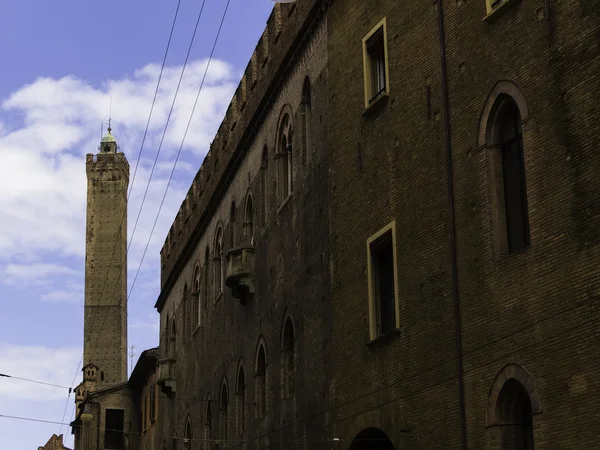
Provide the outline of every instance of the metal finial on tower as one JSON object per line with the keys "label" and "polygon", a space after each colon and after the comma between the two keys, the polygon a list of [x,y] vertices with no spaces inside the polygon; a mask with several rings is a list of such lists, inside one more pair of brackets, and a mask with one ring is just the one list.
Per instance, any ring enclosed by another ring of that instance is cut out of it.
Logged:
{"label": "metal finial on tower", "polygon": [[108,131],[110,134],[111,130],[111,125],[112,107],[112,96],[110,96],[109,105],[109,112],[108,127]]}

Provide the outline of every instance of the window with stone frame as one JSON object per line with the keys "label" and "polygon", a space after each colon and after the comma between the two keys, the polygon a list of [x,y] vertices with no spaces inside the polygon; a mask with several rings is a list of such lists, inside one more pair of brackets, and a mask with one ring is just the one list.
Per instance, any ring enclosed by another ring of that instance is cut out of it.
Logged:
{"label": "window with stone frame", "polygon": [[215,298],[219,298],[222,294],[224,290],[224,280],[225,276],[224,269],[224,260],[223,237],[223,231],[221,226],[217,230],[215,238],[214,255],[215,266],[214,270],[214,274]]}
{"label": "window with stone frame", "polygon": [[202,312],[201,303],[201,297],[200,293],[201,287],[201,275],[200,264],[196,263],[193,274],[192,291],[192,303],[193,307],[192,312],[193,330],[200,326],[202,322],[201,317]]}
{"label": "window with stone frame", "polygon": [[267,391],[266,368],[266,356],[264,346],[261,344],[258,349],[255,371],[256,410],[258,419],[262,419],[266,416],[267,406]]}
{"label": "window with stone frame", "polygon": [[282,368],[283,394],[284,398],[290,398],[295,391],[295,354],[296,356],[295,347],[295,338],[294,327],[291,318],[287,317],[284,327],[283,334],[282,363]]}
{"label": "window with stone frame", "polygon": [[397,291],[397,274],[395,248],[395,222],[393,222],[367,240],[368,264],[368,278],[369,300],[370,328],[371,340],[395,330],[398,326],[397,319],[398,302]]}
{"label": "window with stone frame", "polygon": [[279,129],[279,139],[276,156],[278,164],[278,173],[279,197],[280,205],[284,203],[292,193],[293,164],[292,157],[293,153],[292,148],[292,126],[289,114],[285,114],[281,122]]}
{"label": "window with stone frame", "polygon": [[245,244],[250,246],[254,246],[254,209],[253,204],[252,195],[248,194],[246,201],[244,215],[244,234]]}
{"label": "window with stone frame", "polygon": [[210,256],[209,247],[207,246],[205,250],[203,269],[203,278],[202,287],[203,285],[202,294],[202,307],[201,307],[204,317],[208,317],[208,300],[210,289],[209,291],[210,276],[209,278],[210,268]]}
{"label": "window with stone frame", "polygon": [[502,450],[534,450],[534,437],[532,417],[532,406],[528,393],[521,383],[512,377],[503,386],[498,396],[497,410],[496,415],[498,422],[503,425],[501,430]]}
{"label": "window with stone frame", "polygon": [[213,437],[212,428],[213,424],[212,407],[212,401],[210,395],[208,395],[206,401],[204,419],[204,441],[203,446],[204,450],[211,450],[213,443]]}
{"label": "window with stone frame", "polygon": [[261,179],[261,202],[262,224],[265,225],[267,221],[268,215],[268,154],[268,150],[266,146],[263,149],[261,161],[260,175]]}
{"label": "window with stone frame", "polygon": [[518,107],[512,98],[505,96],[499,100],[501,103],[497,114],[495,127],[501,154],[502,188],[504,200],[504,210],[507,246],[508,253],[515,253],[525,249],[530,246],[530,238],[527,195],[525,175],[525,168],[523,138],[520,113]]}
{"label": "window with stone frame", "polygon": [[312,152],[311,139],[311,119],[312,105],[311,84],[310,79],[307,75],[304,81],[302,93],[301,109],[302,147],[302,154],[303,164],[305,164],[310,157]]}
{"label": "window with stone frame", "polygon": [[219,403],[220,407],[220,418],[219,422],[220,428],[220,435],[219,437],[223,447],[227,447],[228,437],[228,423],[229,419],[228,408],[229,404],[227,384],[223,383],[221,389],[220,399]]}
{"label": "window with stone frame", "polygon": [[380,98],[389,92],[389,73],[387,47],[387,27],[385,18],[375,26],[363,39],[364,84],[365,94],[365,107],[368,107],[376,102]]}
{"label": "window with stone frame", "polygon": [[246,385],[244,368],[240,365],[238,372],[237,380],[236,385],[236,395],[237,399],[236,404],[237,408],[237,429],[238,435],[242,435],[245,431],[246,419]]}
{"label": "window with stone frame", "polygon": [[230,248],[235,248],[236,244],[236,203],[234,199],[231,204],[230,211]]}

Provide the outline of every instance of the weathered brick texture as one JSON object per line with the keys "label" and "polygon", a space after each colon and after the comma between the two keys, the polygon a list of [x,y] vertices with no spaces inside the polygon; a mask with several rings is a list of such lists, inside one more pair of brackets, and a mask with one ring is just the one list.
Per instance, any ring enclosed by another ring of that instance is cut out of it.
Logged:
{"label": "weathered brick texture", "polygon": [[[277,4],[224,123],[231,125],[234,116],[237,124],[225,147],[217,148],[215,142],[223,142],[223,124],[179,214],[186,219],[175,222],[163,252],[162,289],[157,305],[160,316],[162,358],[169,355],[168,327],[174,317],[177,329],[175,373],[176,391],[160,401],[159,436],[182,439],[188,419],[191,423],[192,449],[209,448],[221,438],[222,416],[219,405],[222,385],[226,384],[228,393],[227,434],[221,448],[255,448],[259,445],[290,449],[305,448],[303,440],[325,443],[325,417],[315,424],[294,423],[314,410],[325,410],[328,388],[326,346],[329,342],[330,318],[329,306],[328,183],[326,140],[328,109],[327,64],[327,23],[310,1],[300,1],[292,8]],[[218,226],[224,229],[224,252],[250,239],[244,234],[245,206],[249,194],[253,197],[256,296],[243,306],[227,286],[223,296],[216,295],[215,242]],[[280,123],[285,112],[290,113],[293,126],[293,193],[284,205],[278,195],[280,160],[275,158]],[[283,399],[283,325],[288,316],[293,320],[295,335],[295,396]],[[255,379],[258,341],[265,343],[268,411],[265,418],[257,418]],[[244,369],[246,385],[245,431],[240,434],[236,426],[238,420],[236,380],[240,364]],[[311,84],[311,110],[308,121],[309,147],[303,148],[301,101],[306,76]],[[263,222],[261,167],[264,147],[268,153],[268,208]],[[195,266],[204,267],[206,248],[209,252],[209,282],[201,281],[199,296],[192,291]],[[206,399],[212,400],[212,442],[206,442]],[[196,328],[193,301],[200,304],[201,325]],[[242,111],[240,97],[243,88],[246,92],[246,104]],[[235,224],[231,220],[231,202],[236,204]],[[173,248],[169,249],[169,239],[176,240]],[[262,74],[251,76],[255,69]]]}
{"label": "weathered brick texture", "polygon": [[[597,446],[596,399],[599,393],[596,321],[598,307],[600,210],[599,148],[600,28],[598,2],[549,2],[551,34],[544,16],[544,2],[512,2],[487,22],[485,1],[468,2],[444,1],[451,132],[453,157],[459,292],[465,372],[468,447],[500,449],[497,428],[486,428],[487,409],[495,378],[509,362],[522,368],[533,380],[532,396],[538,395],[542,411],[533,418],[536,448],[593,448]],[[436,3],[384,1],[369,2],[333,1],[328,11],[330,114],[329,129],[333,312],[332,363],[335,372],[331,384],[332,405],[339,405],[330,421],[330,433],[350,442],[365,427],[375,426],[385,431],[397,448],[460,448],[460,439],[447,192],[446,163],[437,7]],[[526,102],[528,116],[522,125],[532,247],[521,254],[506,256],[498,236],[489,155],[493,150],[479,143],[482,116],[489,96],[501,80]],[[375,347],[369,347],[366,239],[390,222],[396,220],[401,333]],[[382,18],[387,16],[390,96],[379,111],[364,115],[362,39]],[[431,90],[431,118],[427,113],[427,85]]]}

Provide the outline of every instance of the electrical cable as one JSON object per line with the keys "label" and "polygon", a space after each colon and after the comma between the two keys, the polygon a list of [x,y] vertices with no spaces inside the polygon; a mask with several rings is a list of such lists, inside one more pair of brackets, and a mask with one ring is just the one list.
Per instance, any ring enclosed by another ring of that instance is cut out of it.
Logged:
{"label": "electrical cable", "polygon": [[[145,141],[159,89],[159,88],[171,43],[180,7],[181,0],[178,0],[174,17],[172,22],[168,40],[159,75],[146,126],[143,137],[130,186],[130,190],[127,194],[127,198],[129,201],[133,187],[138,168],[141,158]],[[70,389],[72,390],[76,379],[83,362],[84,354],[82,351],[82,355],[75,373]],[[117,246],[121,232],[117,235],[109,263],[109,267],[111,266]],[[106,287],[106,283],[108,279],[109,272],[107,271],[100,297],[102,298]],[[124,211],[119,230],[121,230],[125,219],[127,215],[127,210]],[[96,319],[95,314],[92,320],[92,326]],[[68,403],[70,396],[70,391],[66,403]],[[62,425],[60,431],[62,433]],[[63,422],[64,420],[64,413],[63,415]]]}
{"label": "electrical cable", "polygon": [[[470,370],[464,372],[469,373],[495,363],[506,361],[511,356],[515,354],[531,348],[555,338],[559,338],[573,331],[592,324],[600,319],[596,316],[581,322],[558,333],[555,333],[545,338],[510,351],[500,357],[494,358],[478,365],[474,365]],[[198,439],[190,439],[194,441],[227,442],[235,442],[240,445],[268,437],[270,434],[278,432],[290,427],[298,425],[356,401],[356,398],[341,403],[332,407],[307,416],[297,421],[281,427],[272,429],[267,433],[242,442],[238,440]],[[340,419],[327,423],[325,426],[329,427],[338,423],[351,419],[371,410],[379,408],[396,401],[451,382],[455,380],[455,375],[431,384],[424,388],[411,390],[403,395],[394,397],[389,400]],[[20,420],[24,420],[36,422],[60,424],[60,422],[51,421],[39,419],[0,414],[0,418],[6,418]],[[584,339],[589,337],[596,336],[597,332],[594,328],[591,332],[579,335],[579,340]],[[384,389],[398,385],[396,381],[366,395],[371,395]],[[419,373],[402,379],[404,383],[410,379],[415,378],[424,372]],[[278,442],[302,442],[306,440],[287,439]],[[166,436],[154,435],[157,437],[161,437],[172,440],[173,436]],[[138,435],[143,434],[143,432],[129,432],[132,434]],[[122,431],[120,430],[108,429],[104,431]],[[184,439],[175,436],[174,439]],[[63,425],[69,425],[64,422]],[[268,440],[275,442],[271,439]]]}
{"label": "electrical cable", "polygon": [[[160,142],[145,191],[139,211],[136,220],[125,258],[127,258],[133,239],[147,195],[152,177],[157,164],[166,133],[179,91],[185,71],[194,42],[206,0],[203,0],[195,25],[191,40],[189,45],[176,90],[161,138]],[[136,276],[127,296],[127,299],[129,299],[139,272],[144,257],[142,257]],[[113,292],[113,298],[119,286],[119,283],[123,275],[120,273]],[[108,316],[108,310],[98,332],[101,334]],[[107,351],[102,360],[105,359],[110,347],[107,347]],[[94,352],[91,352],[90,361],[93,360]],[[160,212],[160,208],[155,221],[157,222]],[[151,237],[154,229],[154,226],[149,236]],[[95,346],[94,350],[99,347]],[[145,249],[144,254],[145,257],[146,250]],[[169,184],[171,179],[170,177]]]}
{"label": "electrical cable", "polygon": [[36,380],[14,376],[8,374],[0,373],[0,377],[8,378],[27,382],[43,385],[59,388],[64,389],[72,389],[69,387],[51,383],[44,382]]}
{"label": "electrical cable", "polygon": [[[207,62],[202,80],[197,93],[193,108],[188,121],[185,132],[176,156],[161,202],[144,250],[128,295],[130,297],[134,287],[146,254],[163,206],[178,161],[188,132],[207,73],[214,54],[214,53],[230,3],[230,0],[227,1],[215,39],[213,45],[210,55]],[[109,351],[108,347],[103,359],[105,359]],[[196,25],[197,28],[200,18],[199,16]],[[191,49],[191,43],[188,52],[188,57]]]}

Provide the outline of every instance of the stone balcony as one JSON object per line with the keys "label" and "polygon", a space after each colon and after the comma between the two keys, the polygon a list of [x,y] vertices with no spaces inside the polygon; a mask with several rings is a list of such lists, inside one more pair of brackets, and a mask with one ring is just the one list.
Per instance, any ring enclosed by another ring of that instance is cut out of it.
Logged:
{"label": "stone balcony", "polygon": [[168,395],[175,393],[176,389],[175,366],[175,358],[167,357],[159,360],[159,374],[157,383],[160,387],[162,392]]}
{"label": "stone balcony", "polygon": [[242,304],[245,304],[254,293],[255,262],[254,253],[254,248],[251,246],[240,246],[229,251],[227,255],[227,266],[225,282],[226,286],[231,288],[233,297],[239,299]]}

